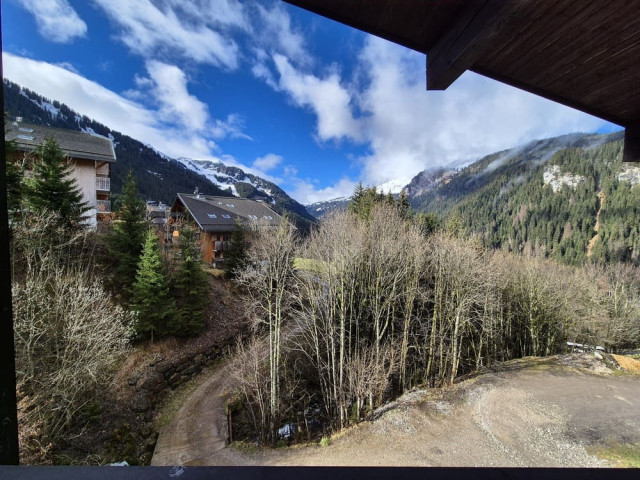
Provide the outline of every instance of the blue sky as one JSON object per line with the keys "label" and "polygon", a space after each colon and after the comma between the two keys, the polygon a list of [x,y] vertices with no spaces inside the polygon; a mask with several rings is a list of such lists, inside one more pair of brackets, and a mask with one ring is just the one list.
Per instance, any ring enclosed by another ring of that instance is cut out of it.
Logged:
{"label": "blue sky", "polygon": [[398,178],[408,180],[424,168],[472,159],[531,140],[577,131],[612,131],[617,126],[468,72],[444,92],[425,92],[425,56],[275,0],[6,0],[2,1],[3,66],[6,77],[49,98],[59,100],[79,112],[143,142],[172,157],[221,160],[274,181],[300,202],[308,203],[351,194],[356,183],[376,185]]}

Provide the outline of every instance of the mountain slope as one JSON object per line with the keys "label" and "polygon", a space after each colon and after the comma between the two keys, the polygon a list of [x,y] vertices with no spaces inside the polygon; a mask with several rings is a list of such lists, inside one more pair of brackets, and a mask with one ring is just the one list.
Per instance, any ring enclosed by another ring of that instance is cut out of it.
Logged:
{"label": "mountain slope", "polygon": [[[112,167],[111,177],[112,197],[117,207],[117,197],[121,191],[128,169],[132,170],[136,178],[140,194],[143,198],[172,203],[178,193],[192,193],[196,187],[202,193],[209,195],[231,196],[235,193],[246,198],[263,200],[272,204],[272,208],[281,214],[286,212],[301,230],[306,231],[315,219],[307,213],[303,206],[291,198],[281,189],[272,183],[258,177],[246,174],[240,169],[217,163],[218,175],[226,174],[227,181],[223,182],[217,181],[210,175],[211,171],[203,165],[213,163],[182,159],[178,161],[159,152],[152,147],[79,114],[60,102],[48,99],[5,79],[3,83],[5,107],[5,114],[11,118],[21,116],[25,122],[87,132],[111,138],[114,144],[117,160]],[[240,179],[245,177],[249,182]]]}
{"label": "mountain slope", "polygon": [[599,262],[638,262],[640,254],[640,168],[621,163],[622,133],[618,132],[609,135],[575,134],[532,142],[524,146],[489,155],[470,165],[440,184],[409,198],[417,211],[433,212],[445,217],[456,214],[467,231],[477,235],[485,246],[524,254],[550,257],[566,263],[578,264],[588,260]]}
{"label": "mountain slope", "polygon": [[[405,188],[409,197],[418,195],[433,187],[442,181],[447,181],[447,178],[457,171],[452,167],[450,168],[438,168],[431,170],[425,170],[412,179],[405,177],[400,177],[386,182],[376,187],[377,192],[384,194],[391,194],[397,197]],[[307,211],[319,220],[335,211],[342,211],[346,209],[352,197],[340,197],[307,205],[306,206]]]}
{"label": "mountain slope", "polygon": [[286,194],[279,186],[258,176],[248,173],[237,167],[228,166],[221,162],[216,162],[179,158],[178,161],[190,169],[202,175],[219,188],[230,191],[233,195],[256,200],[261,200],[271,204],[277,210],[285,211],[290,215],[300,218],[304,222],[315,222],[315,217],[309,214],[305,208]]}

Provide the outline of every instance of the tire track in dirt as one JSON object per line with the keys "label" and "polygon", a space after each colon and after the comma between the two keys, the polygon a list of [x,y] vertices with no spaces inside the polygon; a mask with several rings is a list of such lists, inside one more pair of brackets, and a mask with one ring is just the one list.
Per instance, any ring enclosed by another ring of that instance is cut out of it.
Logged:
{"label": "tire track in dirt", "polygon": [[597,374],[593,371],[574,367],[579,361],[569,355],[550,360],[544,359],[544,365],[530,363],[538,369],[510,366],[507,370],[485,374],[440,391],[430,390],[409,392],[388,406],[382,407],[375,421],[364,422],[334,437],[328,447],[313,445],[288,448],[242,451],[226,446],[226,420],[223,396],[231,381],[223,365],[204,375],[200,383],[178,411],[174,420],[160,434],[151,465],[219,465],[462,466],[596,467],[607,466],[606,462],[588,454],[585,448],[616,442],[640,444],[640,376],[618,376]]}
{"label": "tire track in dirt", "polygon": [[151,463],[152,466],[171,465],[236,465],[237,461],[233,450],[226,448],[226,417],[223,397],[230,384],[229,375],[222,364],[211,372],[193,392],[178,411],[174,420],[160,432]]}

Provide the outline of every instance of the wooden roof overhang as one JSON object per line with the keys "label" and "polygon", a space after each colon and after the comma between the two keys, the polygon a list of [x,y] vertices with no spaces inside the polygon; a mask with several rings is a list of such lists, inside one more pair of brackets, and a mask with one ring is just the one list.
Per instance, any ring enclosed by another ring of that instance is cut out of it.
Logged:
{"label": "wooden roof overhang", "polygon": [[444,90],[465,71],[469,70],[585,112],[625,127],[625,161],[640,161],[640,0],[336,0],[283,0],[292,4],[420,52],[427,54],[427,90]]}

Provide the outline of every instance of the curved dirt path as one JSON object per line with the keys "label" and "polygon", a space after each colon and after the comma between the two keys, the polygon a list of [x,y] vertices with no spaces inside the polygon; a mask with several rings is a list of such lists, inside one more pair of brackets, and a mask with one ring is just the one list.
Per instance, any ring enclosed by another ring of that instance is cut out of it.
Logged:
{"label": "curved dirt path", "polygon": [[223,368],[219,368],[206,377],[181,408],[172,424],[161,432],[151,465],[313,465],[430,466],[509,466],[588,467],[607,466],[605,462],[588,453],[591,448],[606,445],[631,444],[640,445],[640,376],[616,376],[590,373],[586,370],[563,365],[556,359],[537,359],[529,369],[517,364],[502,372],[489,373],[439,391],[415,391],[380,409],[373,422],[365,422],[334,438],[328,447],[311,446],[243,452],[225,446],[226,420],[221,396],[227,386]]}
{"label": "curved dirt path", "polygon": [[223,395],[228,388],[230,381],[223,364],[208,374],[203,374],[203,380],[191,394],[178,411],[174,420],[160,432],[151,463],[152,466],[171,465],[237,465],[235,451],[226,447],[226,420]]}

